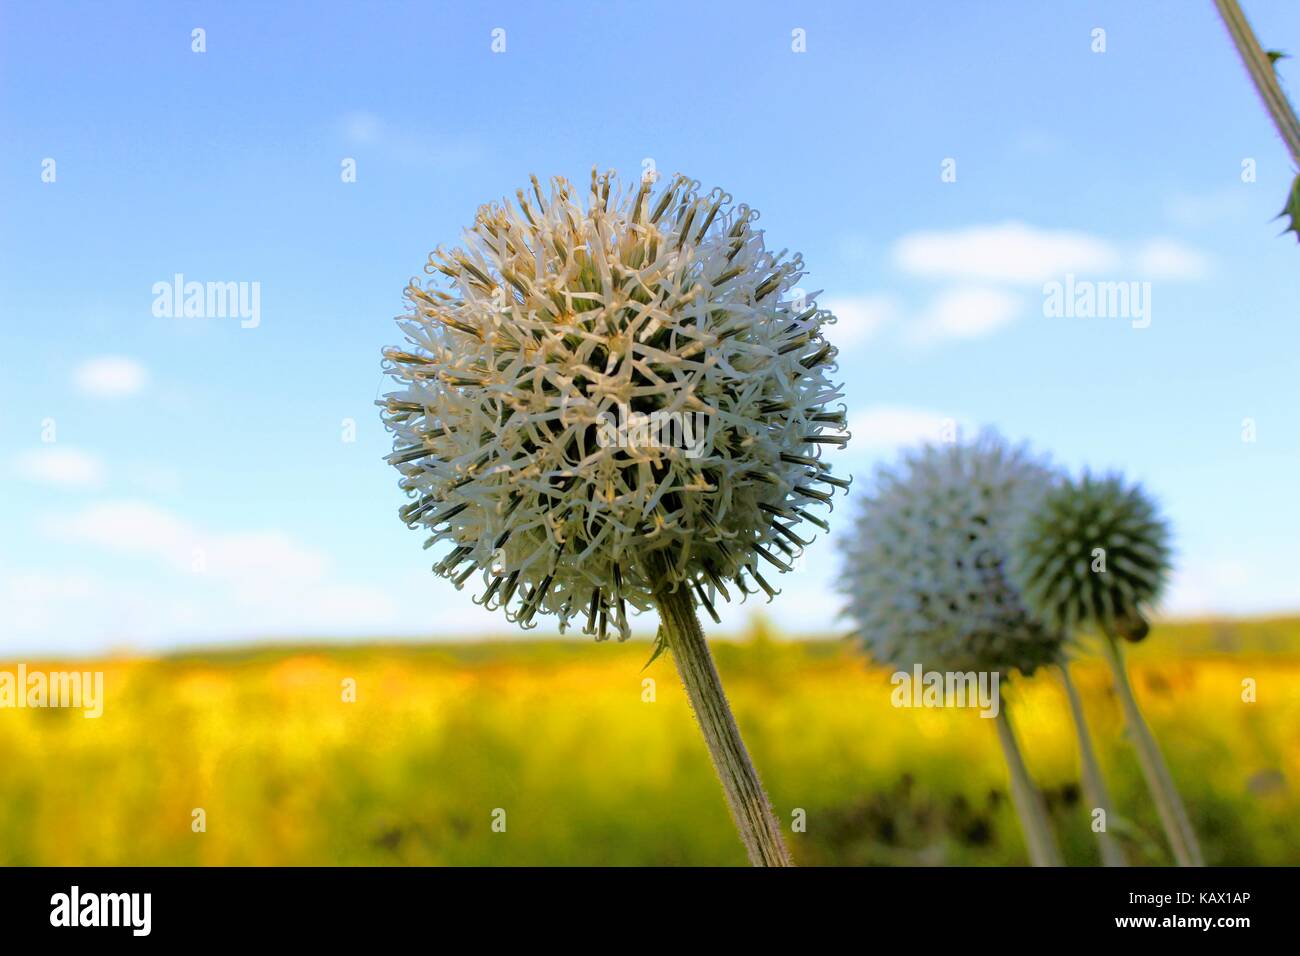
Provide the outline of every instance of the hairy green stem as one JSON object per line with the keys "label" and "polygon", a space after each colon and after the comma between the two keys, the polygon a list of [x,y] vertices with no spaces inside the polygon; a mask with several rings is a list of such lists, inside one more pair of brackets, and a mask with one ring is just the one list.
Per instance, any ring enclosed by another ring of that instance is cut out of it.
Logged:
{"label": "hairy green stem", "polygon": [[1286,144],[1295,163],[1300,167],[1300,120],[1283,92],[1272,63],[1256,38],[1237,0],[1215,0],[1219,13],[1278,132]]}
{"label": "hairy green stem", "polygon": [[1180,866],[1204,866],[1203,858],[1184,806],[1160,750],[1139,709],[1128,676],[1121,646],[1112,634],[1104,634],[1101,644],[1114,676],[1114,683],[1147,786],[1155,802],[1157,811],[1170,843],[1175,859]]}
{"label": "hairy green stem", "polygon": [[784,843],[780,827],[741,737],[698,620],[690,594],[684,585],[674,587],[670,580],[667,559],[657,554],[648,564],[654,583],[654,593],[662,624],[662,630],[702,732],[734,821],[753,866],[793,866],[793,861]]}
{"label": "hairy green stem", "polygon": [[1063,866],[1062,858],[1048,821],[1046,809],[1042,796],[1030,777],[1022,756],[1004,701],[995,720],[999,739],[1009,771],[1012,799],[1021,822],[1032,866],[1038,867]]}
{"label": "hairy green stem", "polygon": [[1062,659],[1059,666],[1061,677],[1067,696],[1076,732],[1080,757],[1082,782],[1085,798],[1094,813],[1099,808],[1103,814],[1103,829],[1096,832],[1103,865],[1110,867],[1121,867],[1129,865],[1119,842],[1107,831],[1113,815],[1107,787],[1094,751],[1081,698],[1070,674],[1068,661]]}

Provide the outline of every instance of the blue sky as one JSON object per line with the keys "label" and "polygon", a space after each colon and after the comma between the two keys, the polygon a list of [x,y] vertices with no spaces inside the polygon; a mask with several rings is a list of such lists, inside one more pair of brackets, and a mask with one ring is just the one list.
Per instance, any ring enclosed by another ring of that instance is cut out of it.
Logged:
{"label": "blue sky", "polygon": [[[1071,467],[1121,468],[1156,493],[1175,526],[1179,566],[1167,613],[1295,610],[1300,384],[1300,249],[1274,220],[1293,172],[1210,2],[1050,3],[999,3],[135,4],[5,2],[0,15],[0,650],[71,652],[260,638],[397,635],[446,638],[512,630],[429,573],[421,539],[395,518],[400,496],[377,411],[380,348],[396,342],[402,290],[436,244],[454,243],[480,203],[510,195],[533,173],[586,179],[593,164],[635,177],[649,158],[664,174],[680,170],[760,208],[770,245],[799,249],[842,323],[835,331],[856,436],[840,467],[861,476],[952,418],[967,428],[989,423]],[[819,541],[767,612],[790,629],[838,632],[834,544]],[[1086,281],[1150,282],[1150,320],[1045,316],[1043,285],[1069,274]],[[195,281],[259,283],[260,321],[155,316],[153,286],[178,274]],[[1300,4],[1254,0],[1245,9],[1265,45],[1300,51]],[[726,625],[739,627],[757,604],[728,611]],[[1284,60],[1282,80],[1300,88],[1300,68]],[[792,51],[792,30],[805,30],[807,52]],[[505,29],[505,52],[492,52],[493,29]],[[206,52],[192,51],[193,29],[205,30]],[[1093,29],[1105,29],[1105,52],[1093,52]],[[344,159],[356,161],[356,182],[341,177]]]}

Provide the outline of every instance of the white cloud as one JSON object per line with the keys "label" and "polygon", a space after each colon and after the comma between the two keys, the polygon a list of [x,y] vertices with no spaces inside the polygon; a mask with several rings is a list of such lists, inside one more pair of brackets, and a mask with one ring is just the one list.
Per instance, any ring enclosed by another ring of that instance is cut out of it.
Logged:
{"label": "white cloud", "polygon": [[47,640],[64,630],[70,619],[78,617],[77,611],[94,605],[103,610],[102,601],[112,596],[97,577],[80,572],[61,574],[26,571],[0,578],[0,611],[13,638],[30,640],[33,635]]}
{"label": "white cloud", "polygon": [[[268,590],[252,594],[232,590],[228,582],[197,575],[161,586],[155,577],[135,574],[106,577],[80,570],[61,571],[35,570],[0,575],[0,617],[5,623],[5,647],[10,653],[29,650],[43,655],[94,652],[123,647],[165,647],[183,644],[257,640],[290,636],[318,637],[347,634],[371,638],[389,632],[397,618],[397,604],[389,593],[374,587],[324,579],[301,586]],[[421,622],[425,633],[445,623],[440,609]],[[402,630],[420,631],[415,622],[403,622]],[[479,625],[483,623],[481,609],[474,608]]]}
{"label": "white cloud", "polygon": [[144,462],[131,465],[125,468],[124,480],[150,497],[171,495],[177,493],[183,485],[180,471],[173,465],[154,462]]}
{"label": "white cloud", "polygon": [[[262,638],[283,634],[331,635],[351,632],[373,637],[396,619],[397,603],[387,590],[364,584],[353,584],[330,578],[322,578],[287,586],[252,588],[245,586],[236,587],[229,598],[230,610],[238,624],[220,637]],[[433,616],[440,625],[444,617],[439,613]]]}
{"label": "white cloud", "polygon": [[1175,225],[1187,228],[1200,228],[1242,217],[1248,207],[1247,190],[1240,184],[1223,187],[1216,191],[1197,195],[1189,194],[1179,194],[1172,197],[1165,203],[1165,216]]}
{"label": "white cloud", "polygon": [[[90,626],[98,633],[156,644],[181,640],[255,638],[288,634],[373,633],[395,621],[399,605],[389,589],[336,578],[326,555],[277,530],[208,531],[172,512],[144,501],[124,500],[94,503],[74,513],[46,517],[40,526],[54,539],[73,547],[64,563],[73,564],[80,551],[89,547],[105,553],[151,561],[173,572],[161,586],[156,575],[127,571],[122,581],[102,582],[91,592],[85,576],[20,575],[0,584],[0,615],[8,608],[24,622],[21,635],[75,635],[75,626]],[[101,627],[77,617],[65,605],[87,595],[112,595],[110,616]],[[166,613],[151,619],[147,610],[165,596],[169,602]],[[441,621],[441,612],[432,612],[431,621]]]}
{"label": "white cloud", "polygon": [[64,540],[91,545],[112,553],[133,556],[145,556],[180,563],[197,535],[183,520],[155,506],[135,501],[119,501],[91,505],[73,514],[62,514],[45,520],[44,527],[52,536]]}
{"label": "white cloud", "polygon": [[1020,132],[1011,140],[1011,150],[1016,153],[1041,158],[1058,154],[1062,146],[1060,139],[1046,131],[1034,129],[1028,129]]}
{"label": "white cloud", "polygon": [[[1103,275],[1113,280],[1188,280],[1207,276],[1212,266],[1208,256],[1173,238],[1161,237],[1116,243],[1077,231],[1043,229],[1015,222],[942,231],[918,232],[902,236],[893,244],[893,261],[898,268],[919,278],[957,281],[939,292],[921,314],[903,325],[903,339],[913,345],[926,345],[947,340],[962,340],[985,336],[1013,322],[1021,313],[1024,302],[1007,287],[1039,285],[1071,275]],[[874,332],[893,317],[878,306],[866,327]],[[869,300],[878,304],[893,301],[884,295]]]}
{"label": "white cloud", "polygon": [[197,541],[197,548],[208,571],[215,575],[237,581],[250,593],[279,586],[290,581],[299,582],[317,580],[324,575],[329,563],[324,555],[296,542],[290,536],[278,531],[259,531],[208,536]]}
{"label": "white cloud", "polygon": [[1112,244],[1080,232],[1040,229],[1016,221],[990,226],[974,226],[956,230],[921,232],[904,235],[893,246],[894,263],[904,271],[925,278],[975,279],[1027,284],[1040,283],[1067,273],[1093,272],[1116,267],[1121,257]]}
{"label": "white cloud", "polygon": [[1196,562],[1178,567],[1172,577],[1161,611],[1174,616],[1195,616],[1224,611],[1243,604],[1243,597],[1250,593],[1259,576],[1241,560],[1221,559]]}
{"label": "white cloud", "polygon": [[950,339],[970,339],[986,335],[1008,324],[1016,319],[1021,307],[1020,298],[1000,290],[981,287],[959,287],[941,293],[909,328],[908,337],[912,344],[927,345]]}
{"label": "white cloud", "polygon": [[74,488],[84,488],[98,486],[103,480],[104,468],[100,459],[93,455],[76,449],[63,447],[49,447],[21,453],[14,459],[14,470],[21,477],[32,481]]}
{"label": "white cloud", "polygon": [[849,348],[869,340],[898,317],[899,307],[896,299],[886,295],[863,295],[855,297],[836,298],[825,301],[822,306],[834,313],[838,321],[828,333],[830,340],[840,349]]}
{"label": "white cloud", "polygon": [[388,593],[372,587],[361,585],[336,585],[323,589],[317,600],[317,611],[336,627],[342,622],[347,626],[359,626],[373,627],[384,624],[392,618],[396,605]]}
{"label": "white cloud", "polygon": [[99,356],[84,362],[74,370],[74,383],[79,390],[92,396],[109,398],[129,396],[142,390],[148,382],[148,374],[144,366],[132,359],[120,356]]}
{"label": "white cloud", "polygon": [[205,532],[176,514],[146,502],[129,500],[92,504],[71,515],[61,515],[45,520],[45,529],[56,538],[91,545],[110,553],[151,558],[179,569],[208,575],[233,583],[243,593],[254,594],[296,583],[321,579],[327,567],[327,558],[278,531]]}
{"label": "white cloud", "polygon": [[1206,255],[1172,238],[1156,237],[1137,242],[1116,243],[1077,231],[1043,229],[1016,222],[943,231],[918,232],[902,236],[893,246],[894,265],[914,276],[1029,285],[1060,278],[1067,274],[1107,274],[1117,277],[1127,270],[1137,271],[1139,279],[1197,279],[1208,273],[1211,263]]}
{"label": "white cloud", "polygon": [[54,571],[45,569],[27,570],[6,575],[0,568],[0,618],[6,622],[6,649],[45,655],[98,653],[150,644],[157,646],[215,620],[229,601],[215,602],[217,606],[199,606],[151,580],[139,577],[112,578],[73,568]]}
{"label": "white cloud", "polygon": [[861,263],[871,258],[875,252],[877,247],[873,241],[864,235],[855,233],[843,235],[838,241],[838,253],[841,258],[852,263]]}
{"label": "white cloud", "polygon": [[1176,240],[1164,238],[1150,239],[1139,246],[1134,259],[1135,268],[1143,279],[1196,279],[1204,277],[1209,271],[1209,259],[1198,251]]}
{"label": "white cloud", "polygon": [[917,444],[939,442],[951,435],[958,426],[957,419],[933,411],[913,407],[876,404],[850,416],[849,424],[852,437],[849,447],[855,452],[868,451],[886,451]]}
{"label": "white cloud", "polygon": [[338,125],[344,140],[350,146],[367,149],[408,166],[432,165],[441,168],[464,168],[479,160],[483,152],[479,145],[464,138],[447,136],[444,127],[437,131],[422,129],[404,120],[392,124],[376,114],[365,112],[351,112],[340,117]]}
{"label": "white cloud", "polygon": [[383,125],[381,120],[374,114],[363,112],[351,112],[343,116],[340,121],[340,126],[346,140],[352,145],[370,145],[379,139]]}

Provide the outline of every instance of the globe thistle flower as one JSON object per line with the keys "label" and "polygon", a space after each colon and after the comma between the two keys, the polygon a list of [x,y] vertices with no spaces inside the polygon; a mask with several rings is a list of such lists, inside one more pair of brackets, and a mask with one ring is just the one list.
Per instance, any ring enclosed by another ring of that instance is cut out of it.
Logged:
{"label": "globe thistle flower", "polygon": [[1149,632],[1146,614],[1159,595],[1168,577],[1170,558],[1168,526],[1139,486],[1127,486],[1119,475],[1096,478],[1086,473],[1080,480],[1066,480],[1048,492],[1017,526],[1009,571],[1027,602],[1044,621],[1067,633],[1087,624],[1137,642]]}
{"label": "globe thistle flower", "polygon": [[[908,670],[918,664],[935,671],[991,671],[1007,677],[1015,670],[1028,674],[1059,659],[1063,636],[1030,615],[1006,575],[1009,529],[1019,508],[1041,495],[1052,481],[1052,473],[1022,448],[1011,447],[989,430],[971,442],[926,446],[905,456],[897,468],[879,470],[872,493],[863,500],[844,550],[844,564],[839,583],[858,636],[874,659]],[[996,732],[1008,767],[1012,796],[1034,865],[1060,866],[1061,858],[1040,793],[1027,772],[1005,702],[996,716]]]}
{"label": "globe thistle flower", "polygon": [[[696,183],[678,175],[656,196],[649,181],[622,192],[612,175],[593,176],[586,208],[563,178],[518,194],[518,205],[484,205],[460,248],[434,251],[426,271],[445,278],[447,288],[410,283],[410,312],[399,320],[410,345],[385,351],[388,372],[402,385],[382,402],[394,440],[393,463],[412,501],[401,512],[407,525],[430,532],[426,546],[449,546],[433,569],[461,586],[477,573],[485,585],[483,601],[527,628],[538,614],[556,614],[562,629],[576,618],[586,634],[629,636],[628,611],[649,608],[655,588],[644,561],[652,552],[669,558],[664,573],[711,612],[716,599],[774,590],[761,569],[786,570],[809,542],[802,524],[828,529],[816,512],[847,484],[821,461],[821,449],[847,441],[840,389],[828,379],[837,352],[821,335],[832,315],[794,292],[803,272],[801,256],[768,252],[754,210],[717,189],[701,197]],[[691,441],[637,440],[634,432],[649,419]]]}
{"label": "globe thistle flower", "polygon": [[879,470],[872,495],[863,499],[846,545],[839,587],[848,600],[847,613],[870,655],[881,662],[908,668],[919,662],[940,670],[997,670],[1008,676],[1014,669],[1030,675],[1039,666],[1056,662],[1063,636],[1028,612],[1006,572],[1010,528],[1018,509],[1047,491],[1053,474],[1021,448],[1010,447],[993,432],[984,432],[973,442],[926,446],[904,457],[898,468]]}
{"label": "globe thistle flower", "polygon": [[1170,573],[1169,528],[1152,501],[1138,485],[1129,485],[1117,474],[1098,479],[1086,473],[1081,479],[1064,481],[1046,493],[1023,515],[1014,532],[1012,575],[1034,613],[1069,633],[1088,626],[1101,632],[1101,646],[1114,677],[1115,686],[1141,767],[1177,862],[1184,866],[1204,865],[1200,847],[1183,803],[1155,739],[1145,721],[1132,690],[1118,637],[1137,642],[1148,635],[1147,613],[1158,598]]}
{"label": "globe thistle flower", "polygon": [[819,512],[847,482],[831,473],[821,452],[847,442],[840,388],[829,380],[837,351],[822,335],[833,316],[795,288],[804,274],[801,256],[768,250],[754,210],[718,189],[701,196],[698,183],[678,174],[660,190],[646,177],[633,189],[594,171],[585,203],[563,177],[517,193],[517,202],[484,205],[458,248],[434,250],[425,271],[435,279],[408,285],[409,310],[399,321],[408,345],[385,351],[386,369],[400,387],[381,402],[395,445],[390,457],[411,500],[400,512],[407,525],[428,532],[427,547],[447,547],[432,569],[461,587],[477,574],[483,585],[482,603],[527,628],[541,615],[555,615],[562,631],[575,620],[588,635],[630,637],[629,612],[659,608],[662,638],[673,651],[752,859],[765,864],[790,860],[738,735],[696,618],[697,604],[717,620],[715,601],[777,592],[764,573],[787,571],[811,540],[804,525],[830,530]]}

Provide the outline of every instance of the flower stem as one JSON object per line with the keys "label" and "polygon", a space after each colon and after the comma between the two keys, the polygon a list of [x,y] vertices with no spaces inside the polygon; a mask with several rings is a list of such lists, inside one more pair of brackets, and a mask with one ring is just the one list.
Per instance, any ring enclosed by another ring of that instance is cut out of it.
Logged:
{"label": "flower stem", "polygon": [[1204,866],[1198,842],[1164,759],[1138,707],[1127,673],[1122,650],[1115,637],[1107,632],[1101,640],[1104,653],[1114,675],[1114,682],[1147,786],[1151,793],[1177,863],[1181,866]]}
{"label": "flower stem", "polygon": [[657,554],[649,564],[655,585],[655,600],[659,610],[663,631],[724,791],[732,816],[753,866],[794,866],[783,840],[780,827],[745,747],[716,670],[689,593],[684,585],[674,586],[670,579],[667,560]]}
{"label": "flower stem", "polygon": [[1282,90],[1272,63],[1256,38],[1237,0],[1215,0],[1219,13],[1278,132],[1286,144],[1295,163],[1300,167],[1300,120]]}
{"label": "flower stem", "polygon": [[1063,866],[1063,860],[1047,819],[1046,808],[1041,795],[1030,777],[1022,757],[1004,701],[996,717],[997,733],[1009,771],[1013,803],[1020,819],[1032,865],[1036,867]]}
{"label": "flower stem", "polygon": [[[1075,727],[1080,755],[1082,781],[1086,799],[1094,810],[1099,809],[1103,812],[1104,826],[1109,827],[1112,813],[1108,792],[1093,747],[1081,698],[1070,675],[1068,662],[1062,658],[1059,666],[1062,682],[1066,691]],[[1118,842],[1107,830],[1096,831],[1103,865],[1110,867],[1123,867],[1129,864]]]}

